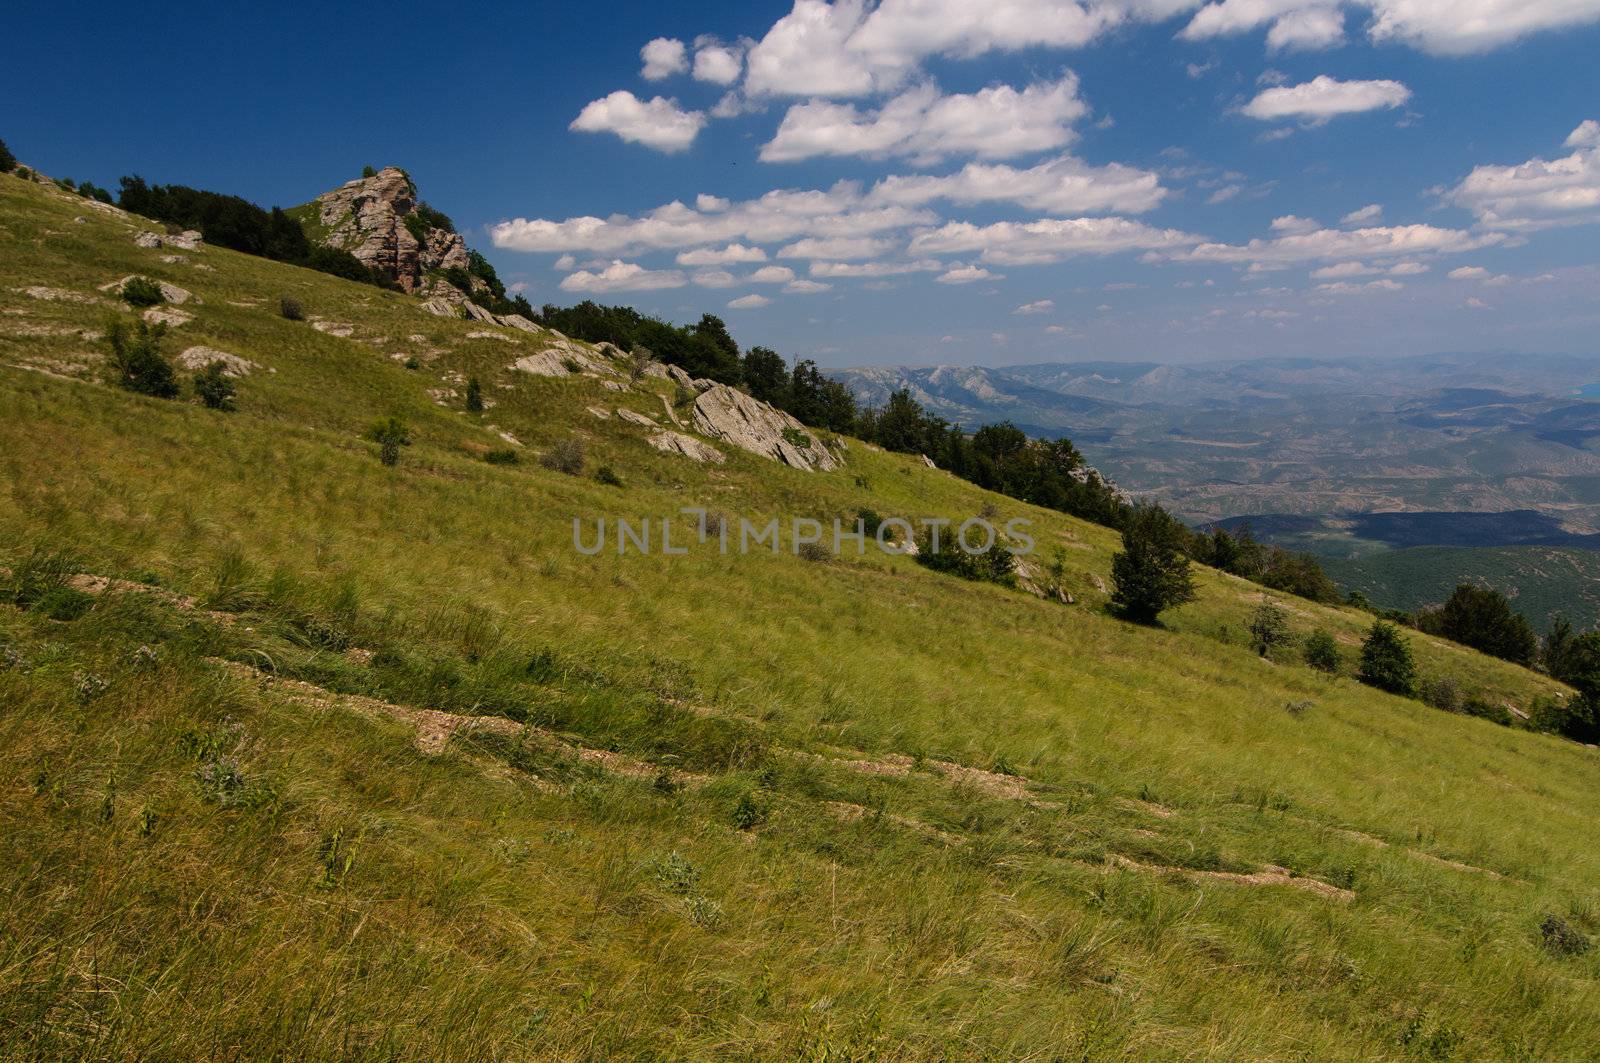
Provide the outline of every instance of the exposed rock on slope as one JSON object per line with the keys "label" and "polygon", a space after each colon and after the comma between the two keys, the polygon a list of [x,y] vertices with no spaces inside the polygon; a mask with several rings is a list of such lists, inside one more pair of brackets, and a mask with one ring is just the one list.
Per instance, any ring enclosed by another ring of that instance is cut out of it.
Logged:
{"label": "exposed rock on slope", "polygon": [[389,166],[370,177],[353,180],[317,198],[320,222],[327,232],[323,238],[328,245],[348,250],[364,264],[377,270],[409,292],[422,288],[428,272],[453,268],[466,269],[470,263],[462,236],[446,229],[416,224],[408,226],[405,219],[416,213],[418,205],[415,187],[403,170]]}
{"label": "exposed rock on slope", "polygon": [[794,417],[737,389],[707,380],[694,380],[694,386],[702,391],[693,405],[693,422],[696,429],[708,436],[804,470],[833,470],[842,464],[840,457]]}

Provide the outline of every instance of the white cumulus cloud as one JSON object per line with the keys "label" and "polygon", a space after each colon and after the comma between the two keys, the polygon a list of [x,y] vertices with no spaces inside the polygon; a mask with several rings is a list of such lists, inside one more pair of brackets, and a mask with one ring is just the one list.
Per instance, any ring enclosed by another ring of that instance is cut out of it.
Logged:
{"label": "white cumulus cloud", "polygon": [[742,46],[724,44],[714,38],[705,37],[695,40],[696,48],[692,76],[697,80],[725,86],[731,85],[738,80],[743,70],[744,50]]}
{"label": "white cumulus cloud", "polygon": [[681,109],[675,100],[658,97],[643,102],[630,92],[619,90],[586,105],[568,128],[580,132],[610,132],[625,140],[668,153],[683,151],[691,145],[707,121],[705,114]]}
{"label": "white cumulus cloud", "polygon": [[795,279],[794,271],[788,267],[772,265],[761,268],[750,274],[748,281],[755,283],[774,283],[785,284]]}
{"label": "white cumulus cloud", "polygon": [[1411,98],[1410,90],[1400,82],[1388,80],[1340,81],[1326,75],[1320,75],[1311,81],[1297,85],[1265,89],[1242,108],[1242,113],[1261,120],[1300,118],[1318,122],[1337,116],[1399,106]]}
{"label": "white cumulus cloud", "polygon": [[1108,217],[1101,218],[1043,219],[1030,222],[1000,222],[982,226],[967,222],[956,222],[914,234],[910,244],[911,254],[963,254],[977,252],[985,262],[1003,265],[1045,264],[1078,255],[1098,255],[1137,250],[1176,249],[1198,243],[1198,238],[1176,230],[1155,228],[1126,218]]}
{"label": "white cumulus cloud", "polygon": [[1507,239],[1505,233],[1478,233],[1419,224],[1402,226],[1339,230],[1327,229],[1291,234],[1271,239],[1254,239],[1243,245],[1203,243],[1174,257],[1189,261],[1248,264],[1257,269],[1281,268],[1301,263],[1386,258],[1409,258],[1416,255],[1462,253],[1502,243]]}
{"label": "white cumulus cloud", "polygon": [[639,52],[643,65],[641,76],[648,80],[661,80],[676,74],[682,73],[688,69],[685,44],[680,40],[669,38],[655,38],[648,42]]}
{"label": "white cumulus cloud", "polygon": [[1273,50],[1315,50],[1335,47],[1344,43],[1344,15],[1335,7],[1307,7],[1284,15],[1274,22],[1267,36],[1267,46]]}
{"label": "white cumulus cloud", "polygon": [[1600,221],[1600,124],[1588,119],[1569,135],[1564,146],[1576,148],[1570,155],[1548,161],[1538,157],[1516,165],[1480,165],[1445,195],[1447,201],[1472,211],[1483,226],[1530,230]]}
{"label": "white cumulus cloud", "polygon": [[1023,316],[1050,313],[1054,308],[1054,302],[1050,299],[1043,299],[1020,305],[1011,312],[1015,315]]}
{"label": "white cumulus cloud", "polygon": [[982,280],[997,279],[997,275],[982,267],[974,266],[959,266],[950,269],[935,278],[938,283],[949,284],[953,285],[971,283]]}
{"label": "white cumulus cloud", "polygon": [[758,294],[750,294],[732,300],[726,305],[731,309],[752,309],[764,307],[771,304],[772,299]]}
{"label": "white cumulus cloud", "polygon": [[767,255],[763,249],[734,243],[719,249],[711,248],[701,248],[680,253],[676,257],[677,264],[685,266],[707,266],[766,261]]}
{"label": "white cumulus cloud", "polygon": [[637,264],[616,260],[598,273],[583,269],[564,278],[560,285],[561,290],[572,292],[605,293],[609,292],[666,289],[682,287],[687,282],[682,272],[675,270],[656,271],[647,269]]}
{"label": "white cumulus cloud", "polygon": [[831,236],[806,238],[783,247],[777,253],[777,257],[831,260],[853,260],[873,258],[885,253],[893,247],[893,241],[874,237]]}
{"label": "white cumulus cloud", "polygon": [[760,159],[771,162],[794,161],[823,155],[884,157],[898,154],[928,161],[951,155],[975,155],[987,158],[1002,158],[1058,148],[1074,140],[1072,124],[1088,114],[1089,108],[1078,94],[1078,79],[1069,72],[1057,81],[1035,83],[1020,90],[1006,85],[992,86],[970,94],[943,95],[929,82],[895,96],[877,110],[859,110],[855,105],[816,100],[790,107],[772,140],[761,148]]}
{"label": "white cumulus cloud", "polygon": [[1381,219],[1384,210],[1380,204],[1370,204],[1348,213],[1341,218],[1341,224],[1353,226],[1368,225]]}
{"label": "white cumulus cloud", "polygon": [[939,199],[961,204],[1011,202],[1028,209],[1058,215],[1105,212],[1141,213],[1159,206],[1168,194],[1155,173],[1115,163],[1096,167],[1066,154],[1023,170],[1006,164],[969,163],[958,172],[944,176],[890,176],[881,180],[871,191],[872,200],[916,207]]}

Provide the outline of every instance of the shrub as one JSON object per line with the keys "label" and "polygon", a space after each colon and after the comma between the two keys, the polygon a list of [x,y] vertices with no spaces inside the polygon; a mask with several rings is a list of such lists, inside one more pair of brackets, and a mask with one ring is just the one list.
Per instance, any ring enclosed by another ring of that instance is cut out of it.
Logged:
{"label": "shrub", "polygon": [[556,444],[539,460],[545,468],[570,475],[581,475],[586,461],[584,444],[579,439],[567,439]]}
{"label": "shrub", "polygon": [[916,542],[917,548],[916,561],[925,567],[969,580],[993,582],[1005,586],[1016,586],[1014,554],[998,540],[982,552],[974,553],[962,548],[958,540],[958,523],[953,524],[941,530],[935,550],[933,528],[928,529]]}
{"label": "shrub", "polygon": [[1564,957],[1580,955],[1588,951],[1591,945],[1589,938],[1582,931],[1560,916],[1550,914],[1542,921],[1540,927],[1541,940],[1545,949],[1553,955]]}
{"label": "shrub", "polygon": [[236,387],[232,380],[226,375],[224,363],[219,360],[210,363],[194,375],[193,387],[196,394],[207,408],[222,411],[233,411],[235,407]]}
{"label": "shrub", "polygon": [[732,812],[731,819],[736,829],[743,831],[750,830],[764,822],[768,814],[767,806],[748,792],[741,795]]}
{"label": "shrub", "polygon": [[30,553],[14,565],[6,582],[0,585],[0,600],[5,600],[21,609],[27,610],[55,590],[66,587],[68,582],[78,569],[78,561],[72,555],[40,545],[34,546]]}
{"label": "shrub", "polygon": [[402,420],[397,417],[393,416],[374,422],[366,432],[365,438],[380,445],[380,461],[386,466],[394,466],[398,464],[400,448],[411,444],[408,428]]}
{"label": "shrub", "polygon": [[791,427],[784,427],[781,432],[782,438],[791,445],[801,449],[810,449],[812,438],[804,431]]}
{"label": "shrub", "polygon": [[149,307],[165,302],[165,298],[158,283],[146,277],[136,276],[128,279],[122,287],[120,294],[122,299],[134,307]]}
{"label": "shrub", "polygon": [[596,470],[595,478],[599,483],[607,485],[620,487],[624,484],[621,479],[615,471],[608,465],[603,465]]}
{"label": "shrub", "polygon": [[1463,694],[1453,678],[1446,676],[1424,679],[1419,685],[1419,695],[1422,701],[1430,706],[1447,712],[1458,713],[1463,711]]}
{"label": "shrub", "polygon": [[160,398],[174,398],[180,393],[174,369],[160,353],[160,342],[165,333],[165,326],[160,324],[153,326],[142,320],[137,321],[131,331],[122,320],[114,320],[107,327],[107,340],[112,349],[112,364],[121,387],[134,392]]}
{"label": "shrub", "polygon": [[57,586],[47,592],[33,604],[31,611],[54,621],[70,621],[78,619],[88,612],[93,603],[93,598],[86,593],[67,586]]}
{"label": "shrub", "polygon": [[582,369],[582,365],[576,359],[568,357],[562,360],[562,364],[568,373],[573,374],[579,374]]}
{"label": "shrub", "polygon": [[1295,640],[1289,625],[1287,612],[1273,600],[1267,599],[1260,604],[1252,615],[1249,624],[1249,631],[1252,648],[1263,658],[1271,659],[1278,650],[1291,644]]}
{"label": "shrub", "polygon": [[1128,516],[1123,527],[1123,550],[1114,556],[1111,573],[1113,585],[1112,603],[1125,618],[1139,623],[1152,624],[1163,610],[1194,600],[1194,586],[1189,561],[1184,551],[1185,529],[1160,506],[1139,504]]}
{"label": "shrub", "polygon": [[815,562],[823,562],[829,560],[832,555],[827,547],[820,543],[806,542],[799,545],[796,551],[797,556],[804,560]]}
{"label": "shrub", "polygon": [[0,140],[0,173],[9,173],[17,168],[17,161],[15,157],[8,148],[3,140]]}
{"label": "shrub", "polygon": [[1342,654],[1334,637],[1326,631],[1317,630],[1313,632],[1305,638],[1302,647],[1302,655],[1307,665],[1316,670],[1332,675],[1337,674],[1342,668]]}
{"label": "shrub", "polygon": [[362,170],[362,174],[361,175],[363,179],[368,179],[376,176],[377,172],[375,168],[370,165],[365,165]]}
{"label": "shrub", "polygon": [[1503,705],[1495,704],[1475,696],[1468,696],[1462,701],[1461,710],[1464,714],[1486,720],[1509,728],[1515,722],[1512,713]]}
{"label": "shrub", "polygon": [[1414,697],[1417,693],[1416,669],[1409,643],[1397,627],[1387,620],[1380,619],[1375,621],[1363,644],[1357,678],[1364,683],[1400,696]]}
{"label": "shrub", "polygon": [[304,320],[304,313],[300,303],[296,299],[288,297],[280,298],[279,309],[280,314],[284,319],[297,322]]}
{"label": "shrub", "polygon": [[465,407],[466,411],[474,414],[483,412],[484,408],[480,382],[476,376],[472,376],[468,380],[466,388]]}
{"label": "shrub", "polygon": [[520,463],[520,457],[514,449],[497,449],[486,452],[483,459],[490,464],[497,465],[516,465]]}

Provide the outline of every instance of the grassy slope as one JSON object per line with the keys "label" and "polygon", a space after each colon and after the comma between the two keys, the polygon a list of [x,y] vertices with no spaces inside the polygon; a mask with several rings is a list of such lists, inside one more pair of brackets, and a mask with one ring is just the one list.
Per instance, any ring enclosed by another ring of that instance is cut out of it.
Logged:
{"label": "grassy slope", "polygon": [[[71,548],[87,567],[213,598],[246,614],[234,625],[213,624],[140,596],[109,597],[71,624],[0,609],[0,631],[30,665],[1,673],[0,1037],[6,1057],[277,1054],[301,1058],[958,1057],[1581,1058],[1600,1042],[1597,956],[1557,959],[1539,948],[1538,922],[1556,912],[1596,930],[1595,751],[1434,711],[1298,667],[1258,662],[1240,642],[1255,590],[1214,572],[1161,632],[1125,626],[1096,608],[1116,536],[853,444],[845,471],[808,476],[739,452],[715,469],[649,450],[635,427],[582,412],[591,403],[662,413],[661,396],[503,372],[536,341],[467,339],[483,327],[425,316],[403,297],[211,248],[171,265],[131,244],[132,227],[48,190],[0,177],[0,539],[13,563],[37,540]],[[693,502],[731,514],[974,514],[987,502],[1066,546],[1077,607],[932,575],[901,559],[579,557],[570,550],[571,516],[663,514]],[[15,290],[33,284],[83,292],[135,270],[188,287],[205,300],[167,349],[203,342],[259,361],[231,417],[16,367],[84,365],[95,344],[40,328],[95,328],[114,307],[33,300]],[[461,711],[495,709],[710,781],[675,792],[528,748],[460,738],[443,758],[421,755],[403,726],[299,702],[209,664],[212,656],[263,661],[328,687]],[[622,490],[524,465],[491,468],[471,452],[502,443],[486,421],[539,449],[576,433],[627,482]],[[1034,797],[1024,802],[925,770],[867,775],[833,758],[841,748],[862,759],[901,753],[1020,773]],[[1547,680],[1418,637],[1422,665],[1525,705]],[[209,736],[278,799],[256,812],[202,801],[192,751]],[[1306,891],[1127,868],[1116,860],[1204,870],[1281,866],[1355,891],[1347,904]],[[399,470],[382,469],[358,432],[390,412],[416,427]],[[496,407],[476,419],[429,400],[454,374],[478,373]],[[306,616],[381,652],[370,667],[316,648]],[[1326,626],[1353,647],[1363,616],[1294,603],[1297,627]],[[271,313],[282,294],[356,333],[341,340]],[[135,670],[128,654],[156,641],[160,667]],[[110,677],[99,698],[75,693],[81,673]],[[827,801],[871,810],[851,823],[826,815]],[[440,355],[416,372],[386,355]],[[556,663],[529,679],[520,667],[537,653]],[[691,887],[669,858],[674,852],[699,872]],[[1495,869],[1498,879],[1418,854]]]}

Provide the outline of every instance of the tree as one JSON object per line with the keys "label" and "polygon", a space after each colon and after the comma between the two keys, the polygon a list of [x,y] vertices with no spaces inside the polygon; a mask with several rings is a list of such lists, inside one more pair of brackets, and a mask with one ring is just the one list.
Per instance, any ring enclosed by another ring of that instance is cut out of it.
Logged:
{"label": "tree", "polygon": [[1157,504],[1139,504],[1129,513],[1123,528],[1123,550],[1114,556],[1111,571],[1113,586],[1112,602],[1125,618],[1139,623],[1154,623],[1162,611],[1193,600],[1195,595],[1189,559],[1184,552],[1185,528]]}
{"label": "tree", "polygon": [[788,370],[784,360],[778,353],[767,347],[753,346],[745,354],[742,362],[745,387],[752,396],[762,401],[781,406],[785,405],[788,381]]}
{"label": "tree", "polygon": [[465,401],[465,410],[470,413],[481,413],[485,409],[479,380],[476,376],[472,376],[467,381]]}
{"label": "tree", "polygon": [[1547,667],[1553,677],[1575,689],[1578,695],[1569,699],[1558,719],[1548,728],[1569,737],[1592,744],[1600,740],[1600,630],[1574,635],[1564,618],[1558,618],[1547,641],[1545,658]]}
{"label": "tree", "polygon": [[1289,625],[1287,612],[1275,601],[1268,599],[1260,604],[1251,616],[1249,627],[1251,646],[1262,658],[1271,659],[1276,651],[1292,643],[1294,637]]}
{"label": "tree", "polygon": [[160,398],[175,398],[180,392],[174,368],[161,354],[159,347],[166,330],[163,324],[153,326],[139,319],[131,331],[122,320],[114,320],[107,326],[107,340],[112,349],[111,361],[121,387],[134,392]]}
{"label": "tree", "polygon": [[1538,639],[1527,619],[1514,611],[1505,595],[1493,589],[1461,583],[1440,608],[1421,611],[1416,619],[1419,629],[1476,649],[1481,652],[1523,665],[1531,665],[1538,653]]}
{"label": "tree", "polygon": [[0,140],[0,173],[9,173],[16,169],[17,161],[15,157],[8,148],[3,140]]}
{"label": "tree", "polygon": [[1357,678],[1364,683],[1400,696],[1415,697],[1418,689],[1415,664],[1409,643],[1397,627],[1388,621],[1380,619],[1375,621],[1363,644]]}
{"label": "tree", "polygon": [[1326,631],[1319,630],[1311,633],[1305,638],[1302,648],[1302,654],[1307,665],[1314,669],[1330,675],[1338,674],[1342,666],[1342,656],[1335,638]]}
{"label": "tree", "polygon": [[220,359],[211,362],[195,374],[193,382],[194,391],[205,406],[211,409],[228,412],[235,409],[236,388],[232,380],[227,376],[225,364]]}

